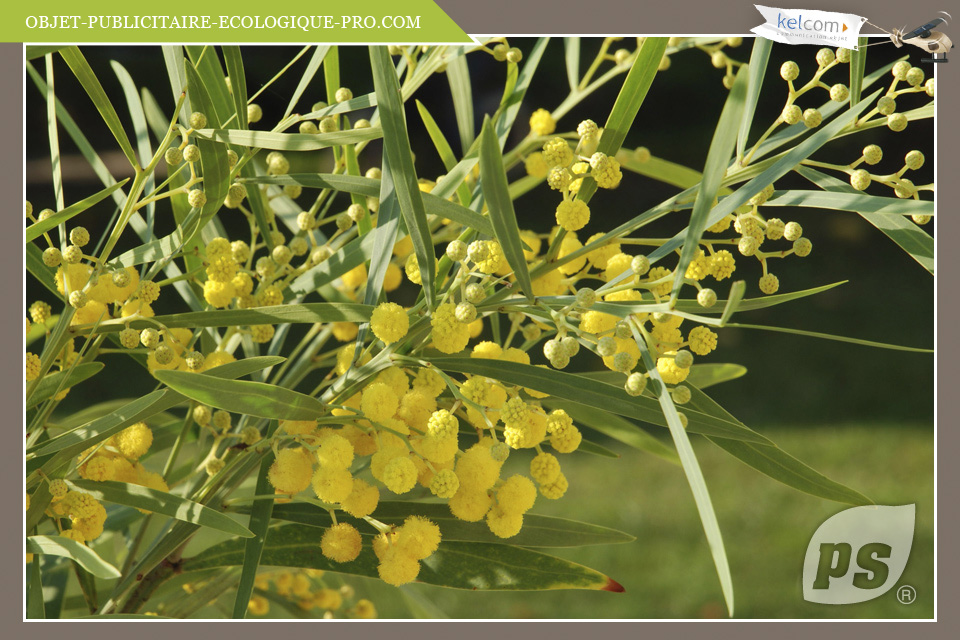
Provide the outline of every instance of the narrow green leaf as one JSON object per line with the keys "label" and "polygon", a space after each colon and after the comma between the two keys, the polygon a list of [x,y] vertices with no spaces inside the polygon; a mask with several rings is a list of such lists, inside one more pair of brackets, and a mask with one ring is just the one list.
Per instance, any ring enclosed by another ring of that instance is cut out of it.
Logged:
{"label": "narrow green leaf", "polygon": [[[189,312],[153,317],[154,322],[162,322],[167,328],[187,328],[241,326],[264,324],[308,324],[328,322],[364,322],[369,320],[373,307],[368,305],[352,303],[309,303],[305,304],[291,304],[243,309],[230,309],[210,311]],[[115,332],[123,329],[125,324],[121,319],[103,322],[94,329],[95,333]],[[128,324],[135,328],[145,328],[156,325],[148,321],[133,321]]]}
{"label": "narrow green leaf", "polygon": [[25,239],[28,244],[45,233],[95,205],[125,185],[130,179],[126,179],[102,190],[58,212],[46,219],[33,224],[25,229]]}
{"label": "narrow green leaf", "polygon": [[508,190],[508,185],[499,144],[495,135],[492,121],[488,117],[484,123],[480,136],[480,165],[481,185],[495,235],[502,248],[504,256],[515,275],[521,290],[532,303],[534,298],[533,287],[523,250],[524,246],[520,237],[515,211]]}
{"label": "narrow green leaf", "polygon": [[524,58],[522,68],[517,71],[517,64],[508,63],[508,71],[517,73],[516,77],[513,82],[509,82],[500,105],[500,115],[496,119],[496,131],[499,149],[502,150],[518,114],[526,93],[532,80],[550,38],[541,36],[536,42],[529,53]]}
{"label": "narrow green leaf", "polygon": [[[249,527],[255,536],[245,541],[243,565],[233,609],[232,618],[241,619],[245,617],[255,581],[267,535],[269,525],[273,517],[274,499],[256,501],[250,509]],[[264,495],[272,489],[268,477],[269,470],[274,460],[273,452],[268,452],[261,461],[255,490],[257,495]]]}
{"label": "narrow green leaf", "polygon": [[179,520],[244,538],[253,537],[253,533],[227,515],[188,499],[169,493],[134,484],[112,481],[72,480],[71,484],[81,491],[91,495],[98,500],[161,514]]}
{"label": "narrow green leaf", "polygon": [[747,373],[747,368],[741,365],[729,363],[710,363],[706,364],[696,364],[692,366],[685,382],[702,390],[703,389],[725,382],[740,378]]}
{"label": "narrow green leaf", "polygon": [[716,127],[708,152],[702,178],[685,236],[678,265],[676,269],[670,301],[671,306],[675,305],[683,285],[687,269],[699,248],[699,242],[707,226],[707,219],[716,199],[725,172],[735,148],[737,131],[735,126],[742,121],[748,81],[748,68],[742,66],[738,71],[733,85],[729,92]]}
{"label": "narrow green leaf", "polygon": [[[517,535],[508,539],[499,538],[491,532],[485,523],[472,523],[454,518],[446,504],[405,501],[381,501],[378,505],[374,517],[385,524],[399,526],[408,516],[415,515],[425,517],[436,523],[440,529],[442,541],[479,542],[542,548],[562,548],[633,542],[635,538],[623,532],[597,525],[567,519],[528,513],[524,515],[524,526]],[[278,504],[273,507],[273,519],[323,528],[330,527],[333,523],[329,510],[307,503],[297,502],[288,504]],[[256,500],[252,506],[243,504],[231,509],[243,514],[252,513],[259,503],[270,500]],[[355,524],[363,530],[362,522],[344,513],[337,513],[337,519]]]}
{"label": "narrow green leaf", "polygon": [[78,47],[70,46],[60,50],[59,52],[81,84],[113,135],[119,144],[125,156],[133,167],[139,167],[134,151],[115,109],[96,76]]}
{"label": "narrow green leaf", "polygon": [[640,334],[639,327],[635,322],[631,322],[631,328],[649,377],[656,387],[653,391],[658,398],[695,501],[717,572],[729,615],[732,617],[734,612],[734,594],[731,574],[720,529],[705,480],[686,431],[681,421],[671,395],[659,372],[648,348],[644,337]]}
{"label": "narrow green leaf", "polygon": [[[392,251],[399,233],[400,223],[400,208],[393,177],[393,172],[389,165],[389,161],[384,158],[382,166],[381,192],[379,196],[380,207],[377,214],[377,227],[374,232],[375,236],[373,251],[370,257],[367,281],[365,285],[364,302],[369,308],[367,312],[372,314],[372,308],[378,304],[383,282],[393,255]],[[358,349],[362,344],[366,327],[366,323],[357,339]],[[364,324],[369,320],[369,316],[363,320]]]}
{"label": "narrow green leaf", "polygon": [[[197,145],[201,153],[200,160],[203,178],[202,190],[206,196],[206,202],[202,207],[195,233],[184,242],[189,250],[195,241],[199,241],[200,232],[220,209],[228,192],[230,172],[226,146],[197,136]],[[194,109],[205,114],[210,125],[217,128],[220,124],[218,111],[211,96],[213,91],[207,86],[192,63],[186,62],[186,75],[189,85],[188,90],[191,96],[191,103]]]}
{"label": "narrow green leaf", "polygon": [[327,54],[331,50],[331,45],[318,45],[315,49],[306,69],[300,79],[281,120],[285,120],[293,111],[307,87],[309,86]]}
{"label": "narrow green leaf", "polygon": [[181,371],[159,370],[153,373],[156,378],[180,394],[198,402],[234,413],[274,419],[295,420],[310,420],[325,414],[324,404],[310,396],[277,386],[259,382],[222,379],[204,374]]}
{"label": "narrow green leaf", "polygon": [[857,105],[860,101],[866,64],[867,48],[868,38],[861,36],[858,40],[858,48],[851,52],[851,59],[849,64],[850,80],[850,92],[849,101],[851,108]]}
{"label": "narrow green leaf", "polygon": [[[614,156],[623,144],[627,134],[632,126],[656,74],[667,44],[667,37],[646,37],[618,95],[605,124],[597,150],[608,155]],[[584,180],[577,197],[584,202],[588,202],[597,189],[596,181],[590,178]]]}
{"label": "narrow green leaf", "polygon": [[[934,270],[934,245],[933,238],[917,225],[911,221],[901,216],[880,215],[875,213],[856,211],[867,221],[886,235],[908,253],[911,257],[932,274]],[[850,185],[809,167],[798,167],[795,171],[826,191],[852,194],[857,193]]]}
{"label": "narrow green leaf", "polygon": [[579,37],[563,37],[565,53],[565,63],[568,82],[571,91],[576,91],[579,84],[580,52],[580,46],[581,42]]}
{"label": "narrow green leaf", "polygon": [[312,120],[321,120],[328,116],[341,114],[377,106],[377,101],[375,93],[371,93],[356,97],[349,100],[332,104],[322,109],[315,111],[311,111],[300,116],[299,121]]}
{"label": "narrow green leaf", "polygon": [[720,326],[727,325],[729,319],[738,309],[741,301],[745,292],[746,286],[744,281],[740,280],[733,283],[731,287],[729,296],[720,319]]}
{"label": "narrow green leaf", "polygon": [[299,134],[277,133],[268,131],[212,128],[198,130],[194,133],[200,140],[209,140],[255,148],[288,151],[304,151],[315,150],[378,139],[384,136],[379,126],[366,128],[315,134]]}
{"label": "narrow green leaf", "polygon": [[41,559],[39,554],[32,559],[29,574],[29,579],[27,591],[27,619],[42,619],[46,618],[40,562],[41,564]]}
{"label": "narrow green leaf", "polygon": [[25,266],[28,272],[38,281],[51,293],[56,296],[62,295],[58,291],[55,285],[54,271],[43,263],[42,258],[42,251],[34,244],[28,243],[25,248]]}
{"label": "narrow green leaf", "polygon": [[112,579],[120,577],[120,573],[115,567],[104,560],[85,544],[60,536],[47,536],[39,535],[27,537],[26,542],[27,552],[38,554],[66,557],[73,560],[86,570],[95,576],[105,579]]}
{"label": "narrow green leaf", "polygon": [[26,47],[25,58],[27,61],[39,58],[51,53],[56,53],[62,49],[67,45],[28,45]]}
{"label": "narrow green leaf", "polygon": [[451,58],[447,65],[446,76],[450,86],[459,133],[462,154],[466,154],[473,143],[475,136],[474,130],[475,122],[471,80],[465,54]]}
{"label": "narrow green leaf", "polygon": [[545,405],[552,409],[562,409],[567,412],[574,421],[639,450],[658,456],[674,464],[680,464],[679,458],[674,450],[667,446],[659,439],[651,435],[637,425],[622,417],[606,412],[589,409],[570,401],[552,397],[544,400]]}
{"label": "narrow green leaf", "polygon": [[413,161],[399,84],[387,48],[383,46],[369,47],[369,51],[384,140],[384,154],[393,172],[394,184],[402,215],[412,242],[420,269],[423,290],[427,304],[432,309],[435,305],[435,292],[434,281],[436,272],[435,255],[430,231]]}
{"label": "narrow green leaf", "polygon": [[[578,589],[622,591],[622,586],[599,572],[565,560],[527,549],[499,544],[455,542],[444,541],[436,552],[423,562],[417,580],[423,583],[465,590],[503,591],[563,589]],[[287,524],[273,528],[268,535],[261,562],[265,566],[312,568],[333,572],[378,578],[378,560],[371,547],[372,536],[367,536],[359,558],[347,563],[335,563],[323,555],[317,542],[317,528],[305,525]],[[243,561],[243,543],[238,540],[229,540],[206,549],[202,554],[183,562],[184,572],[218,567],[240,565]]]}
{"label": "narrow green leaf", "polygon": [[749,72],[748,86],[743,113],[738,134],[736,155],[738,160],[743,158],[746,144],[748,140],[767,67],[773,41],[762,37],[756,37],[754,41],[750,60],[748,64]]}
{"label": "narrow green leaf", "polygon": [[[428,110],[418,99],[416,105],[429,135],[445,167],[448,172],[454,170],[458,163],[451,147]],[[457,191],[461,204],[465,206],[469,206],[471,199],[470,189],[465,182],[460,182]],[[428,215],[431,210],[427,209]]]}
{"label": "narrow green leaf", "polygon": [[66,371],[61,371],[45,376],[25,405],[26,410],[36,406],[50,398],[60,391],[71,388],[103,370],[104,364],[99,362],[88,362],[76,366]]}
{"label": "narrow green leaf", "polygon": [[774,327],[762,325],[758,325],[735,323],[727,323],[726,326],[735,328],[761,330],[805,336],[866,346],[885,349],[921,353],[934,353],[934,349],[916,348],[840,336],[831,334],[808,331],[784,327]]}
{"label": "narrow green leaf", "polygon": [[[489,377],[507,384],[529,388],[588,407],[662,426],[666,423],[656,401],[645,397],[630,397],[621,386],[616,386],[582,376],[555,370],[517,363],[476,358],[433,357],[427,359],[442,370]],[[750,441],[768,443],[769,439],[736,423],[724,421],[692,411],[688,413],[689,420],[688,431]]]}
{"label": "narrow green leaf", "polygon": [[247,115],[247,89],[243,61],[240,47],[236,45],[225,45],[221,47],[227,71],[227,76],[231,81],[230,90],[237,118],[237,126],[241,129],[247,129],[249,125]]}
{"label": "narrow green leaf", "polygon": [[788,190],[775,192],[764,206],[790,206],[820,208],[830,210],[841,210],[862,213],[892,216],[925,215],[934,216],[934,201],[873,196],[859,192],[848,192],[809,190]]}

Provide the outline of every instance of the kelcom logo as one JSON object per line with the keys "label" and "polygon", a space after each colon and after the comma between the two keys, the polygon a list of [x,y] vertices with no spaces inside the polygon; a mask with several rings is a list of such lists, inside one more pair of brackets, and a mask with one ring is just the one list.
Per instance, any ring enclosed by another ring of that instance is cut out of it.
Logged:
{"label": "kelcom logo", "polygon": [[831,33],[840,33],[845,32],[848,28],[847,24],[836,21],[827,21],[816,19],[810,19],[804,20],[801,13],[795,19],[778,12],[778,21],[777,25],[779,29],[800,30]]}
{"label": "kelcom logo", "polygon": [[915,521],[915,504],[899,506],[865,506],[848,509],[832,516],[817,529],[807,548],[803,568],[803,596],[806,601],[824,604],[849,604],[868,601],[883,595],[898,582],[906,566],[912,545]]}

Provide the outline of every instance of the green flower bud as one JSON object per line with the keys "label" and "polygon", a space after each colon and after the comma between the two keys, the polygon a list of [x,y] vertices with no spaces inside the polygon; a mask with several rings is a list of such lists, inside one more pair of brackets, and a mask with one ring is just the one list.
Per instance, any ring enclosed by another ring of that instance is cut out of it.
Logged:
{"label": "green flower bud", "polygon": [[469,302],[464,301],[458,304],[455,309],[455,315],[458,321],[464,324],[470,324],[477,318],[477,311],[475,306]]}
{"label": "green flower bud", "polygon": [[89,243],[90,239],[90,233],[83,227],[76,227],[70,231],[69,237],[70,242],[79,247],[83,247]]}
{"label": "green flower bud", "polygon": [[335,99],[337,103],[344,102],[353,98],[353,94],[351,90],[345,87],[340,87],[335,93]]}
{"label": "green flower bud", "polygon": [[501,463],[506,461],[510,454],[510,448],[505,442],[498,442],[490,447],[490,456],[496,461]]}
{"label": "green flower bud", "polygon": [[618,65],[622,65],[629,59],[631,54],[629,50],[625,49],[619,49],[615,51],[614,56],[615,63]]}
{"label": "green flower bud", "polygon": [[905,74],[905,79],[910,86],[917,87],[923,83],[925,76],[924,71],[918,67],[913,67]]}
{"label": "green flower bud", "polygon": [[835,55],[833,50],[828,48],[822,48],[817,52],[816,57],[817,62],[820,67],[824,67],[832,63],[835,59]]}
{"label": "green flower bud", "polygon": [[578,306],[585,309],[590,307],[597,301],[597,296],[594,290],[589,288],[584,287],[577,290],[576,295],[576,299]]}
{"label": "green flower bud", "polygon": [[448,258],[454,262],[460,262],[466,259],[467,255],[467,244],[459,240],[454,240],[447,245],[445,252]]}
{"label": "green flower bud", "polygon": [[506,62],[517,64],[522,60],[522,53],[519,49],[514,47],[515,48],[511,48],[507,51],[506,58]]}
{"label": "green flower bud", "polygon": [[711,56],[711,63],[713,67],[719,69],[727,67],[728,57],[721,51],[715,51]]}
{"label": "green flower bud", "polygon": [[905,80],[908,73],[912,67],[909,62],[905,61],[900,61],[893,66],[891,70],[891,74],[898,80]]}
{"label": "green flower bud", "polygon": [[277,265],[282,266],[288,264],[292,258],[292,250],[285,245],[276,245],[270,254],[273,260]]}
{"label": "green flower bud", "polygon": [[697,297],[697,301],[699,305],[705,308],[709,308],[716,304],[717,300],[717,295],[712,289],[704,288],[699,291]]}
{"label": "green flower bud", "polygon": [[779,280],[774,274],[768,273],[760,278],[759,285],[761,291],[765,294],[775,294],[779,287]]}
{"label": "green flower bud", "polygon": [[543,354],[548,360],[552,360],[564,351],[563,350],[559,340],[555,339],[550,339],[543,344]]}
{"label": "green flower bud", "polygon": [[561,350],[554,358],[550,360],[550,365],[559,370],[567,367],[571,359]]}
{"label": "green flower bud", "polygon": [[741,254],[745,256],[753,256],[759,248],[759,243],[755,237],[751,236],[743,236],[738,243],[738,249]]}
{"label": "green flower bud", "polygon": [[599,339],[597,343],[597,351],[601,357],[607,357],[616,353],[617,345],[615,339],[610,336],[604,336]]}
{"label": "green flower bud", "polygon": [[372,126],[370,121],[366,119],[358,119],[353,126],[354,129],[362,129],[371,128]]}
{"label": "green flower bud", "polygon": [[337,215],[335,219],[337,228],[342,231],[352,228],[353,222],[347,213],[342,213]]}
{"label": "green flower bud", "polygon": [[195,422],[202,427],[208,426],[211,421],[211,412],[209,408],[203,405],[197,405],[193,410],[192,415]]}
{"label": "green flower bud", "polygon": [[847,100],[849,96],[849,90],[846,85],[837,83],[830,88],[830,97],[832,101],[841,103]]}
{"label": "green flower bud", "polygon": [[172,362],[175,354],[172,348],[165,344],[159,344],[154,351],[154,356],[157,363],[161,365],[166,365]]}
{"label": "green flower bud", "polygon": [[889,129],[895,132],[899,132],[904,130],[907,126],[908,122],[907,116],[902,113],[896,113],[888,116],[887,125]]}
{"label": "green flower bud", "polygon": [[316,226],[316,219],[312,213],[308,211],[301,211],[297,217],[297,225],[300,230],[307,231],[314,229]]}
{"label": "green flower bud", "polygon": [[184,359],[188,369],[195,371],[201,369],[204,364],[204,358],[203,354],[197,351],[191,351],[185,354]]}
{"label": "green flower bud", "polygon": [[82,250],[78,247],[74,245],[69,245],[62,253],[62,261],[69,265],[77,264],[82,260],[83,256]]}
{"label": "green flower bud", "polygon": [[49,247],[43,251],[42,258],[44,264],[49,267],[57,267],[61,264],[62,256],[60,250],[55,247]]}
{"label": "green flower bud", "polygon": [[314,122],[308,120],[300,123],[298,129],[300,134],[314,135],[320,132],[317,126]]}
{"label": "green flower bud", "polygon": [[185,159],[187,162],[194,163],[200,161],[201,155],[200,149],[196,145],[190,144],[185,147],[182,153],[184,161]]}
{"label": "green flower bud", "polygon": [[472,262],[477,263],[482,262],[489,257],[489,248],[485,241],[473,241],[468,246],[468,257]]}
{"label": "green flower bud", "polygon": [[203,113],[199,112],[193,112],[189,118],[189,124],[192,129],[204,129],[207,124],[207,118]]}
{"label": "green flower bud", "polygon": [[346,213],[354,222],[358,222],[364,217],[365,211],[364,207],[359,204],[351,204],[348,208]]}
{"label": "green flower bud", "polygon": [[781,117],[784,122],[791,125],[799,123],[802,118],[802,112],[799,106],[795,105],[789,105],[783,109]]}
{"label": "green flower bud", "polygon": [[484,300],[486,296],[486,293],[484,287],[477,283],[470,283],[465,289],[465,299],[473,304],[478,304]]}
{"label": "green flower bud", "polygon": [[803,111],[803,120],[806,127],[811,128],[815,128],[821,124],[822,120],[822,115],[819,110],[811,108]]}
{"label": "green flower bud", "polygon": [[572,357],[576,356],[580,348],[580,344],[578,340],[571,336],[566,336],[560,340],[560,345],[562,350],[568,357]]}
{"label": "green flower bud", "polygon": [[619,352],[614,355],[612,364],[615,371],[625,373],[629,372],[633,364],[633,358],[629,353],[623,352]]}
{"label": "green flower bud", "polygon": [[541,337],[542,331],[539,326],[532,324],[526,324],[521,329],[521,333],[526,341],[537,341]]}
{"label": "green flower bud", "polygon": [[784,232],[784,238],[789,241],[794,241],[799,238],[802,234],[802,229],[801,225],[795,222],[789,222],[785,225]]}
{"label": "green flower bud", "polygon": [[692,365],[694,361],[694,357],[689,351],[684,349],[677,352],[675,356],[675,364],[679,367],[683,369],[687,369]]}
{"label": "green flower bud", "polygon": [[225,466],[225,463],[222,459],[214,458],[207,461],[205,465],[205,471],[208,476],[212,477],[219,473]]}
{"label": "green flower bud", "polygon": [[771,240],[778,240],[783,237],[785,227],[785,223],[779,218],[771,218],[767,220],[765,229],[766,237]]}
{"label": "green flower bud", "polygon": [[121,331],[119,335],[119,339],[122,346],[128,349],[133,349],[140,345],[140,333],[134,329],[126,328]]}
{"label": "green flower bud", "polygon": [[926,94],[931,97],[935,97],[935,80],[932,78],[926,81],[924,85]]}
{"label": "green flower bud", "polygon": [[899,198],[905,199],[912,198],[916,191],[914,183],[907,179],[901,179],[899,184],[895,188],[895,195]]}
{"label": "green flower bud", "polygon": [[167,149],[164,155],[164,159],[168,165],[175,166],[179,164],[183,161],[183,154],[179,147],[174,146]]}
{"label": "green flower bud", "polygon": [[788,61],[783,63],[780,69],[780,76],[786,81],[794,81],[799,75],[799,67],[794,61]]}
{"label": "green flower bud", "polygon": [[896,103],[895,99],[889,96],[882,96],[877,103],[877,111],[882,115],[886,116],[896,112]]}
{"label": "green flower bud", "polygon": [[230,413],[224,410],[218,410],[213,413],[212,420],[213,426],[221,431],[225,432],[231,428],[231,418]]}
{"label": "green flower bud", "polygon": [[191,189],[187,196],[188,202],[191,207],[199,209],[205,205],[207,200],[205,193],[200,189]]}
{"label": "green flower bud", "polygon": [[905,157],[905,165],[912,170],[918,170],[923,166],[925,159],[923,153],[918,150],[911,150]]}
{"label": "green flower bud", "polygon": [[672,398],[675,404],[682,405],[688,403],[692,397],[692,393],[688,386],[680,385],[673,389],[671,393]]}
{"label": "green flower bud", "polygon": [[841,63],[849,63],[851,59],[852,50],[844,48],[837,48],[835,53],[837,60]]}
{"label": "green flower bud", "polygon": [[233,169],[237,164],[239,159],[237,153],[231,149],[227,149],[228,164],[230,169]]}
{"label": "green flower bud", "polygon": [[812,243],[809,239],[802,237],[794,241],[793,247],[795,255],[799,257],[806,257],[812,252]]}
{"label": "green flower bud", "polygon": [[248,426],[241,431],[241,443],[248,446],[252,446],[261,440],[261,433],[256,427]]}
{"label": "green flower bud", "polygon": [[865,147],[862,152],[862,156],[866,164],[871,165],[877,165],[882,159],[882,150],[878,145],[872,144]]}
{"label": "green flower bud", "polygon": [[248,123],[253,124],[260,121],[263,117],[263,113],[261,107],[256,104],[249,104],[247,107],[247,113]]}
{"label": "green flower bud", "polygon": [[631,271],[639,276],[646,274],[650,268],[650,263],[648,258],[643,255],[637,255],[631,261]]}
{"label": "green flower bud", "polygon": [[502,43],[501,43],[494,46],[493,51],[493,55],[494,59],[500,62],[506,61],[509,50],[508,46]]}
{"label": "green flower bud", "polygon": [[853,188],[858,191],[863,191],[869,187],[872,179],[870,173],[862,169],[857,169],[851,174],[850,183]]}
{"label": "green flower bud", "polygon": [[614,332],[614,337],[622,339],[629,339],[632,335],[632,331],[629,323],[625,320],[621,320],[615,325]]}
{"label": "green flower bud", "polygon": [[636,397],[641,395],[646,387],[647,383],[647,377],[643,374],[637,372],[629,375],[624,386],[627,393],[632,396]]}
{"label": "green flower bud", "polygon": [[378,167],[372,167],[365,172],[365,177],[371,179],[380,180],[382,176],[382,170]]}
{"label": "green flower bud", "polygon": [[80,309],[87,305],[88,299],[87,294],[80,290],[76,290],[71,292],[68,299],[71,306],[77,309]]}

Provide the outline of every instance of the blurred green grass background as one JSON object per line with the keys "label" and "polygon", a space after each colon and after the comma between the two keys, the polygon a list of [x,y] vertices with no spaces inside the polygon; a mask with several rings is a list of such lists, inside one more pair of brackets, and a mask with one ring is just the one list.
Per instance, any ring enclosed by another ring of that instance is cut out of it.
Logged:
{"label": "blurred green grass background", "polygon": [[[821,522],[847,507],[803,494],[763,476],[698,437],[694,443],[723,532],[736,592],[736,618],[931,618],[933,614],[934,521],[933,506],[933,425],[882,425],[840,424],[763,430],[764,434],[829,477],[865,492],[878,504],[917,504],[917,521],[910,561],[898,584],[911,584],[919,595],[912,605],[899,604],[894,589],[871,602],[841,606],[813,604],[803,601],[800,578],[806,545]],[[457,618],[705,618],[726,616],[719,585],[690,492],[680,468],[655,457],[613,445],[623,456],[615,461],[588,455],[567,456],[563,463],[571,488],[561,501],[538,500],[533,512],[582,520],[620,529],[638,538],[633,543],[548,551],[607,573],[626,587],[624,593],[574,591],[493,593],[456,591],[414,583],[405,588],[432,601],[446,616]],[[359,596],[373,599],[382,617],[410,617],[408,605],[397,591],[375,580],[360,580],[355,583]]]}

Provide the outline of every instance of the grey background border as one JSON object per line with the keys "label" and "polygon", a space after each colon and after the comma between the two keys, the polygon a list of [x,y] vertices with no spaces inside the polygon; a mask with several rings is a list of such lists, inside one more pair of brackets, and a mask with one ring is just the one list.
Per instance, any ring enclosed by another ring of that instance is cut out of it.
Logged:
{"label": "grey background border", "polygon": [[[957,464],[938,465],[937,490],[948,498],[937,503],[938,556],[937,591],[939,622],[906,630],[902,625],[885,622],[842,623],[821,622],[814,628],[786,622],[588,622],[556,623],[490,622],[478,627],[457,622],[376,623],[376,627],[345,622],[325,631],[341,638],[388,634],[392,637],[420,639],[427,635],[488,638],[491,633],[562,638],[592,633],[583,624],[604,624],[601,633],[619,637],[650,636],[765,638],[775,635],[782,639],[863,635],[875,639],[914,637],[957,637],[960,561],[951,543],[960,527],[956,497],[960,492],[960,468]],[[751,3],[716,0],[691,0],[657,5],[619,0],[592,0],[581,7],[545,0],[438,0],[438,4],[468,33],[543,34],[746,34],[762,20]],[[5,527],[0,608],[6,637],[54,638],[68,632],[72,638],[102,638],[133,634],[144,639],[214,635],[226,632],[236,639],[261,638],[267,630],[258,623],[227,629],[214,623],[158,623],[132,627],[132,622],[115,622],[116,630],[91,622],[23,626],[22,609],[22,532],[19,525]],[[23,85],[22,44],[0,44],[0,86],[7,88],[0,97],[0,124],[12,156],[23,147]],[[856,13],[885,28],[927,21],[951,5],[923,0],[906,3],[889,0],[851,0],[837,3],[814,3],[818,9]],[[0,178],[6,213],[0,222],[10,233],[0,233],[0,243],[5,255],[24,255],[18,213],[22,206],[23,176],[9,160]],[[938,136],[938,203],[958,201],[958,156],[950,151],[960,147],[960,137],[954,124],[940,121]],[[938,252],[937,319],[950,321],[960,309],[960,300],[943,285],[942,273],[952,280],[958,276],[958,254]],[[959,52],[951,64],[937,66],[938,114],[956,113],[960,104]],[[2,317],[4,329],[0,358],[10,364],[22,359],[20,337],[22,309],[9,303]],[[936,366],[950,388],[960,383],[957,365],[960,335],[949,331],[942,340],[937,336]],[[949,416],[950,404],[938,404],[938,451],[951,453],[960,450],[960,435]],[[20,512],[21,464],[0,465],[11,516]],[[5,384],[0,391],[11,431],[22,422],[22,391]],[[953,206],[935,222],[937,237],[956,238],[960,220],[953,220]],[[289,622],[298,628],[283,628],[282,633],[319,633],[320,629],[307,629],[308,622]],[[25,294],[24,280],[20,277],[21,300]],[[862,33],[879,33],[868,26]],[[24,273],[11,267],[10,273]]]}

